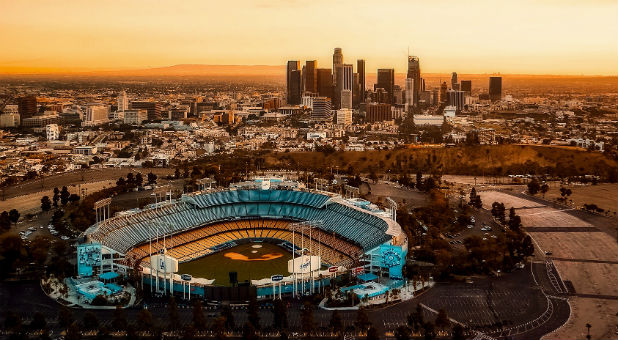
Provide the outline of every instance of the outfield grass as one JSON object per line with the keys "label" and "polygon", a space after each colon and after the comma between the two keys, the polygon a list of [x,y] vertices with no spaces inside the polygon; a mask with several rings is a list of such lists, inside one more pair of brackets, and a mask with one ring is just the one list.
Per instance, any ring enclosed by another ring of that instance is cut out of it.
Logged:
{"label": "outfield grass", "polygon": [[[229,286],[229,272],[234,271],[238,272],[238,281],[253,280],[269,277],[276,274],[287,275],[287,261],[292,258],[292,254],[285,249],[276,245],[268,243],[248,243],[218,252],[214,254],[191,261],[185,263],[179,264],[179,274],[187,273],[200,278],[215,279],[215,284],[220,285]],[[247,260],[235,260],[229,257],[234,257],[247,258]],[[261,246],[259,249],[252,246]]]}

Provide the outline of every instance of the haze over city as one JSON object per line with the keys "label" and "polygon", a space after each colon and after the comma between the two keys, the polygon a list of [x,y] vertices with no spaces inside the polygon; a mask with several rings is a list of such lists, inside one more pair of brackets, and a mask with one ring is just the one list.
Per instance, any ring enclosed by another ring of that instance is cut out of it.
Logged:
{"label": "haze over city", "polygon": [[302,339],[349,340],[618,340],[618,73],[616,69],[618,6],[615,0],[574,1],[402,0],[374,1],[192,0],[0,1],[0,340],[97,340],[101,339],[248,340]]}
{"label": "haze over city", "polygon": [[138,69],[186,64],[239,65],[280,65],[293,54],[302,60],[312,58],[321,63],[328,62],[331,46],[341,46],[350,58],[365,58],[369,70],[390,66],[403,73],[407,51],[424,59],[424,71],[431,73],[447,73],[456,68],[461,73],[616,75],[617,33],[616,2],[605,0],[581,1],[474,1],[464,2],[451,0],[431,1],[385,1],[378,4],[372,1],[168,1],[63,1],[61,6],[51,0],[19,1],[1,0],[0,43],[5,51],[0,58],[0,73],[68,73],[86,71]]}

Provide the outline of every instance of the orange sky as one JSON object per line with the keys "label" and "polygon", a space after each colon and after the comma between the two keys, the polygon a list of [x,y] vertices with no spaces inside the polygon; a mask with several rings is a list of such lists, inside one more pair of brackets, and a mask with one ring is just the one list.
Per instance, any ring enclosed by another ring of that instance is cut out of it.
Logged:
{"label": "orange sky", "polygon": [[407,48],[421,58],[422,72],[561,74],[617,75],[618,46],[618,2],[614,0],[490,0],[382,0],[302,1],[298,0],[208,1],[180,0],[176,1],[154,0],[70,0],[0,0],[0,73],[84,71],[88,70],[145,68],[182,64],[244,64],[283,65],[287,59],[318,59],[319,66],[331,67],[333,47],[343,47],[344,62],[354,63],[356,58],[366,58],[368,72],[383,67],[394,67],[398,73],[405,71]]}

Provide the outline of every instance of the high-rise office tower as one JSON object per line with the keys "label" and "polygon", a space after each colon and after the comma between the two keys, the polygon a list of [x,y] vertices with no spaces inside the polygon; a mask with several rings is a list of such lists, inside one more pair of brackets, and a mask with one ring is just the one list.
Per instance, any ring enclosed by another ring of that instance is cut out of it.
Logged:
{"label": "high-rise office tower", "polygon": [[460,90],[468,93],[467,94],[467,95],[471,95],[471,91],[472,87],[471,84],[471,80],[462,80],[460,83]]}
{"label": "high-rise office tower", "polygon": [[333,65],[342,65],[343,63],[343,58],[342,49],[340,48],[334,48],[333,59]]}
{"label": "high-rise office tower", "polygon": [[451,83],[451,89],[456,90],[458,90],[459,86],[457,77],[457,73],[456,72],[452,72]]}
{"label": "high-rise office tower", "polygon": [[421,78],[420,61],[418,57],[414,56],[408,56],[408,63],[407,78],[410,78],[414,80],[413,101],[414,106],[418,105],[419,98],[419,94],[421,90]]}
{"label": "high-rise office tower", "polygon": [[353,88],[353,82],[354,78],[353,73],[353,64],[345,64],[342,66],[341,89],[341,99],[340,108],[347,108],[351,109],[353,102],[352,94]]}
{"label": "high-rise office tower", "polygon": [[[293,105],[298,105],[300,102],[300,89],[301,85],[300,83],[301,79],[300,68],[300,61],[288,61],[287,64],[286,79],[287,99],[287,103]],[[298,78],[296,81],[292,79],[295,71],[298,71],[298,75],[294,75],[295,79]],[[298,94],[292,89],[298,89]],[[295,83],[298,82],[298,84]]]}
{"label": "high-rise office tower", "polygon": [[451,106],[455,106],[458,111],[462,110],[464,108],[465,100],[465,91],[461,91],[453,90],[452,89],[447,92],[448,94],[448,105]]}
{"label": "high-rise office tower", "polygon": [[411,78],[406,78],[405,83],[405,109],[406,113],[411,113],[411,110],[414,105],[413,102],[414,82],[415,81]]}
{"label": "high-rise office tower", "polygon": [[377,69],[377,80],[376,89],[381,88],[385,90],[387,94],[387,104],[393,104],[394,77],[394,69]]}
{"label": "high-rise office tower", "polygon": [[501,100],[502,90],[502,77],[494,76],[496,77],[490,77],[489,80],[489,95],[490,99],[492,102]]}
{"label": "high-rise office tower", "polygon": [[119,112],[123,112],[129,109],[128,99],[126,91],[122,91],[118,96],[117,101],[117,111]]}
{"label": "high-rise office tower", "polygon": [[300,70],[295,70],[291,72],[290,79],[290,92],[289,97],[288,104],[293,105],[298,105],[301,103],[302,81],[302,75]]}
{"label": "high-rise office tower", "polygon": [[446,82],[443,82],[440,87],[439,97],[439,101],[440,103],[444,103],[448,100],[447,95],[447,93],[448,87]]}
{"label": "high-rise office tower", "polygon": [[311,116],[311,120],[316,121],[327,121],[331,120],[332,114],[331,102],[330,98],[324,97],[313,97],[313,106]]}
{"label": "high-rise office tower", "polygon": [[148,110],[147,111],[148,120],[162,120],[161,109],[161,105],[159,102],[141,101],[132,101],[131,104],[131,109],[135,110],[142,109]]}
{"label": "high-rise office tower", "polygon": [[334,88],[333,99],[334,109],[337,109],[341,108],[341,93],[343,89],[343,56],[341,48],[335,48],[333,55],[333,84]]}
{"label": "high-rise office tower", "polygon": [[305,81],[304,86],[304,91],[309,92],[313,94],[318,94],[317,83],[317,63],[316,59],[311,61],[306,61],[305,67],[304,80]]}
{"label": "high-rise office tower", "polygon": [[364,102],[365,100],[366,81],[365,74],[365,61],[364,59],[361,59],[357,60],[357,69],[359,85],[359,93],[360,97],[359,98],[359,102]]}
{"label": "high-rise office tower", "polygon": [[354,73],[353,76],[353,82],[352,101],[353,108],[358,108],[360,104],[361,101],[359,77],[359,73]]}
{"label": "high-rise office tower", "polygon": [[319,94],[319,96],[326,97],[332,100],[333,96],[333,78],[332,73],[330,69],[319,68],[321,69],[317,69],[317,91]]}
{"label": "high-rise office tower", "polygon": [[18,111],[21,120],[34,116],[37,112],[37,100],[36,96],[31,95],[27,96],[18,98]]}

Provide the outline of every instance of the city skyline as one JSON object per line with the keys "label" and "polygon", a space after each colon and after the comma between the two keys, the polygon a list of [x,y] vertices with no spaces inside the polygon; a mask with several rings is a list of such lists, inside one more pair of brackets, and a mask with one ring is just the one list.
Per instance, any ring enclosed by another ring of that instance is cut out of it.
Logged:
{"label": "city skyline", "polygon": [[[236,2],[221,4],[194,2],[175,3],[163,1],[151,7],[140,1],[123,4],[121,12],[117,2],[99,3],[68,2],[61,7],[45,1],[19,2],[0,1],[0,6],[5,14],[0,20],[0,30],[10,33],[0,36],[0,42],[9,52],[0,57],[0,73],[64,73],[94,71],[143,69],[183,64],[226,65],[282,65],[287,60],[317,60],[319,66],[332,64],[332,47],[342,47],[347,60],[366,59],[366,70],[394,68],[396,73],[406,73],[405,59],[408,51],[422,60],[424,73],[478,73],[580,75],[616,75],[615,56],[618,52],[615,14],[618,7],[616,3],[604,0],[584,3],[550,1],[497,4],[483,0],[464,4],[446,0],[439,3],[404,3],[397,1],[378,5],[367,2],[345,2],[329,5],[326,12],[322,2]],[[579,22],[576,26],[570,18]]]}

